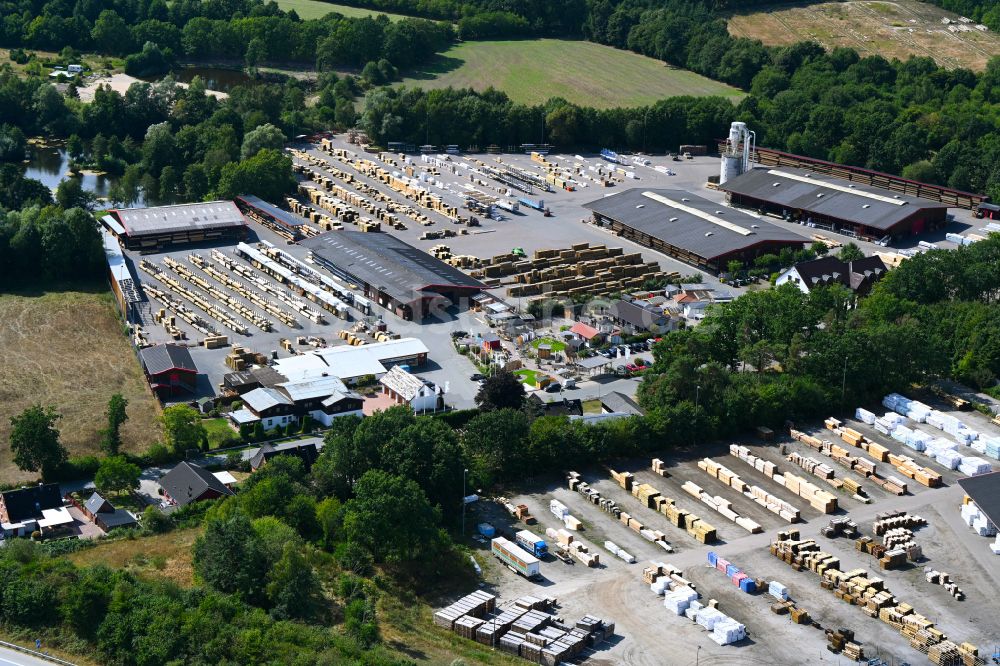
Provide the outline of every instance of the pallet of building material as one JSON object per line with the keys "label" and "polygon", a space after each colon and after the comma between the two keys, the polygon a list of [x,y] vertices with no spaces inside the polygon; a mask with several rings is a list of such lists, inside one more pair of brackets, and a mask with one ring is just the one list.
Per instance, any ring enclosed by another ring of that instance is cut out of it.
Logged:
{"label": "pallet of building material", "polygon": [[666,469],[666,463],[658,458],[653,458],[651,468],[654,473],[664,477],[670,476]]}
{"label": "pallet of building material", "polygon": [[621,487],[627,491],[631,492],[634,477],[632,473],[628,472],[618,472],[609,469],[610,475],[618,484]]}

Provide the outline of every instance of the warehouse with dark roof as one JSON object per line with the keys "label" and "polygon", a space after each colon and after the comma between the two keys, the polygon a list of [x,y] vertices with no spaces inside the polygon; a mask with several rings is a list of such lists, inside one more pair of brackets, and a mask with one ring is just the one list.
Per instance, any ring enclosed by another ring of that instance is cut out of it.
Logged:
{"label": "warehouse with dark roof", "polygon": [[802,169],[787,167],[759,167],[721,183],[720,189],[726,192],[732,205],[751,208],[810,225],[870,240],[877,240],[887,236],[897,238],[943,227],[947,222],[947,204],[856,182],[850,182]]}
{"label": "warehouse with dark roof", "polygon": [[809,240],[793,231],[681,190],[662,189],[648,190],[634,188],[585,204],[593,213],[595,224],[609,228],[618,235],[698,267],[716,272],[725,269],[729,261],[748,262],[763,254],[777,253],[784,247],[800,249],[808,244]]}
{"label": "warehouse with dark roof", "polygon": [[193,243],[244,240],[248,232],[246,222],[239,208],[231,201],[207,202],[145,208],[115,209],[102,218],[103,225],[120,239],[121,243],[128,249],[155,251],[169,246]]}
{"label": "warehouse with dark roof", "polygon": [[420,320],[434,308],[444,307],[464,297],[470,297],[485,289],[485,285],[454,267],[386,233],[375,232],[333,231],[302,241],[301,245],[309,249],[313,260],[339,277],[362,288],[366,296],[405,320]]}

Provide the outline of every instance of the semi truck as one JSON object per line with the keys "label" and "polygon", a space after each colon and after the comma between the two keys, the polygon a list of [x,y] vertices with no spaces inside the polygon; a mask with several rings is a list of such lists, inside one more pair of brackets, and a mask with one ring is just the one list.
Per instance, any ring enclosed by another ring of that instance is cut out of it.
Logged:
{"label": "semi truck", "polygon": [[530,579],[539,576],[540,572],[539,560],[533,555],[525,551],[514,543],[502,537],[498,537],[491,540],[491,549],[494,556],[513,571]]}
{"label": "semi truck", "polygon": [[537,558],[545,557],[548,553],[547,543],[544,540],[527,530],[520,530],[515,535],[516,544]]}

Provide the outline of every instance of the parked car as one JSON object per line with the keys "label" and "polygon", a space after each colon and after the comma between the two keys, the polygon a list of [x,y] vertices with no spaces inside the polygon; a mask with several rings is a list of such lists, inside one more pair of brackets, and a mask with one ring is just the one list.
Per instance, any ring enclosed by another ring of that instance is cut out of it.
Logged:
{"label": "parked car", "polygon": [[468,333],[465,331],[452,331],[450,336],[454,339],[459,339],[463,338],[468,337]]}
{"label": "parked car", "polygon": [[553,382],[546,386],[544,390],[548,393],[556,393],[562,391],[562,385],[557,382]]}
{"label": "parked car", "polygon": [[484,375],[480,373],[473,373],[470,377],[471,382],[472,381],[481,381],[485,379]]}

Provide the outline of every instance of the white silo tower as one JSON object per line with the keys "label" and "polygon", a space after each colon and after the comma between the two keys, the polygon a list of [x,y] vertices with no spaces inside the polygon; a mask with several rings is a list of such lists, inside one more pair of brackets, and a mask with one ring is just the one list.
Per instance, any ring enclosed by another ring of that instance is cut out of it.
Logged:
{"label": "white silo tower", "polygon": [[737,121],[732,123],[726,144],[722,152],[720,170],[720,185],[748,170],[755,145],[755,133],[747,129],[746,123]]}

